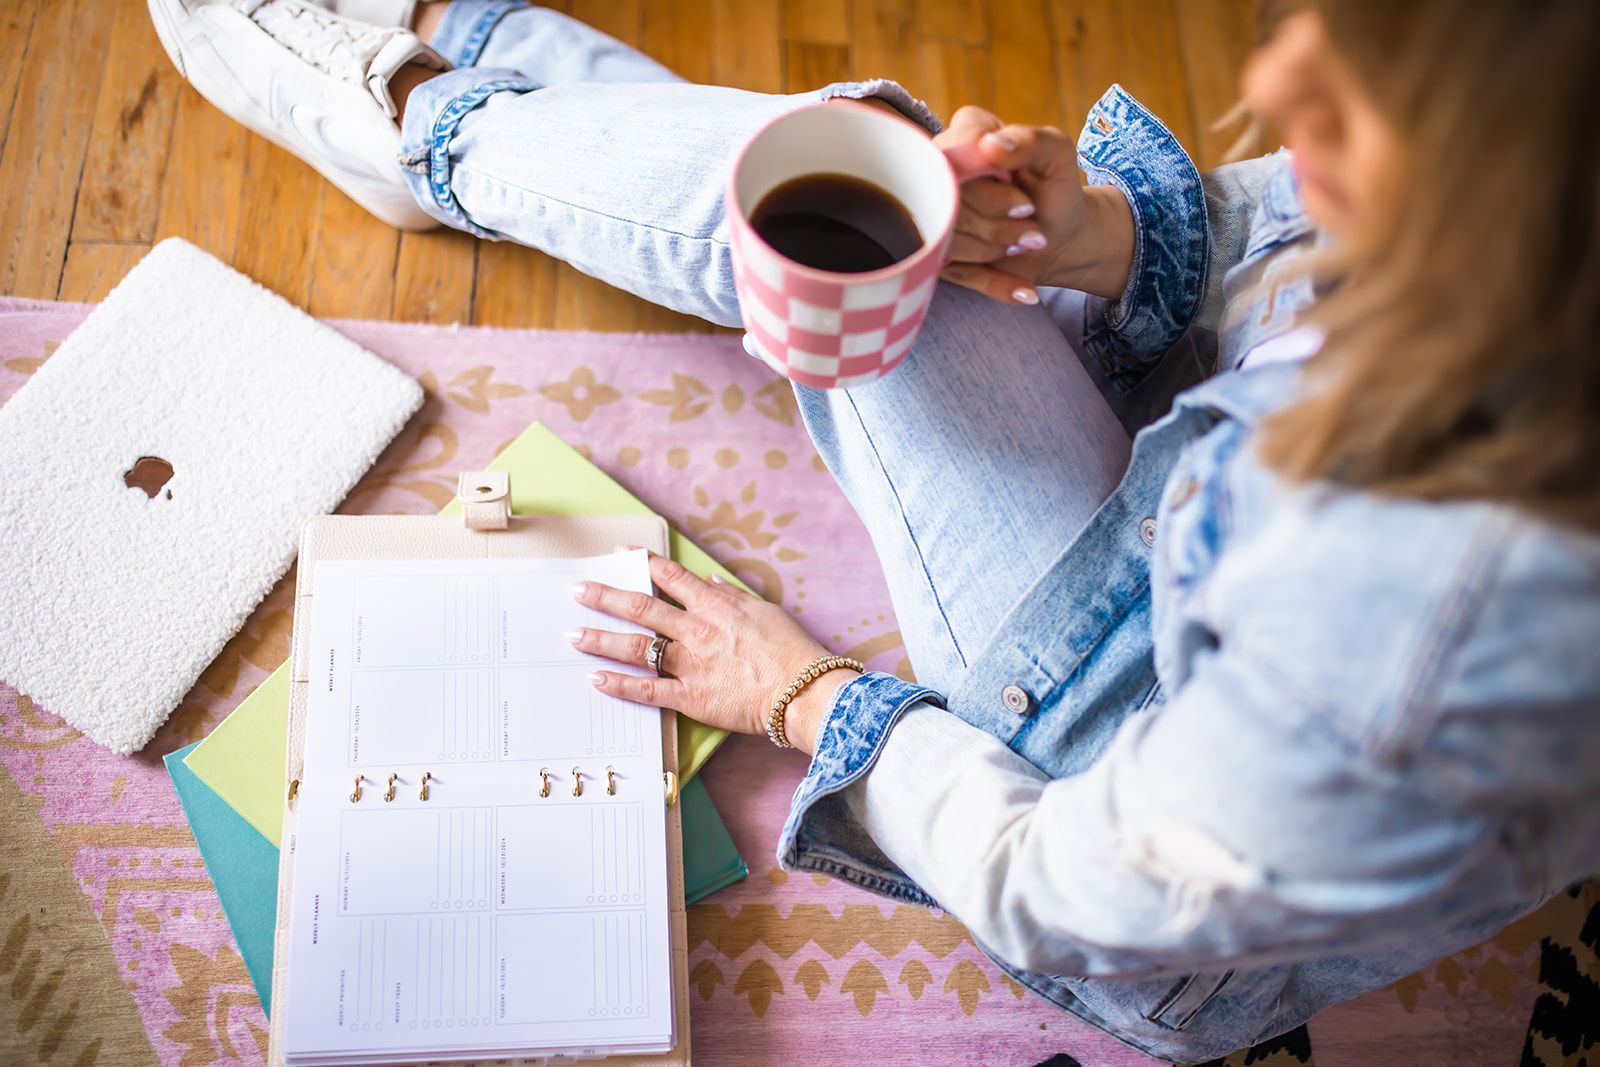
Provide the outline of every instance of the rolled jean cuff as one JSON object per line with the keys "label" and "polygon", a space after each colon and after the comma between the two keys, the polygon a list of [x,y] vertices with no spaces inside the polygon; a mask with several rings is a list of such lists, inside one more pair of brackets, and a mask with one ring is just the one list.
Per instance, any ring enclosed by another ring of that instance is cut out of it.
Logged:
{"label": "rolled jean cuff", "polygon": [[887,79],[870,79],[865,81],[832,83],[819,90],[817,95],[820,102],[836,98],[855,99],[876,98],[889,103],[907,118],[923,127],[931,134],[942,132],[943,124],[926,103],[912,95],[898,83]]}
{"label": "rolled jean cuff", "polygon": [[465,68],[448,72],[419,85],[410,95],[403,123],[400,162],[413,195],[426,212],[443,223],[487,239],[504,240],[504,236],[474,224],[460,206],[453,191],[451,142],[463,118],[498,92],[532,92],[540,87],[513,71]]}
{"label": "rolled jean cuff", "polygon": [[456,67],[471,67],[476,63],[496,25],[508,13],[528,6],[524,0],[455,0],[447,8],[429,44]]}

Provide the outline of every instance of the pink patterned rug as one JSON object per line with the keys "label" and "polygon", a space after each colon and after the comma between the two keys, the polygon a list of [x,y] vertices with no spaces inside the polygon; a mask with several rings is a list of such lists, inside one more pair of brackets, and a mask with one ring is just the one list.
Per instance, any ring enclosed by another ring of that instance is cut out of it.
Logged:
{"label": "pink patterned rug", "polygon": [[[772,599],[788,607],[829,646],[891,671],[903,667],[903,649],[881,580],[831,563],[870,550],[864,531],[816,459],[786,386],[727,337],[577,334],[339,322],[335,327],[423,381],[428,403],[343,507],[355,513],[434,512],[452,497],[455,473],[484,463],[534,419],[542,420]],[[15,691],[0,685],[0,763],[29,803],[2,817],[7,849],[38,834],[83,899],[50,901],[58,918],[87,907],[107,935],[98,947],[82,944],[54,971],[47,948],[62,929],[29,919],[30,900],[0,872],[0,1003],[0,1051],[34,1049],[22,1062],[136,1062],[111,1050],[129,1035],[104,1033],[128,997],[149,1045],[138,1058],[168,1065],[259,1062],[265,1047],[264,1020],[159,756],[203,736],[288,654],[292,574],[259,608],[146,751],[129,759],[104,752]],[[690,909],[694,1049],[703,1063],[1037,1063],[1061,1052],[1084,1064],[1133,1065],[1153,1062],[1020,990],[985,959],[959,924],[945,916],[885,903],[826,878],[788,876],[774,868],[772,846],[803,764],[755,739],[735,737],[704,771],[709,790],[752,870],[751,878]],[[1530,919],[1483,946],[1327,1014],[1308,1028],[1317,1063],[1504,1064],[1522,1051],[1534,998],[1543,925]],[[14,393],[89,310],[87,306],[0,299],[0,402]],[[1310,1052],[1285,1049],[1252,1062],[1309,1062]]]}

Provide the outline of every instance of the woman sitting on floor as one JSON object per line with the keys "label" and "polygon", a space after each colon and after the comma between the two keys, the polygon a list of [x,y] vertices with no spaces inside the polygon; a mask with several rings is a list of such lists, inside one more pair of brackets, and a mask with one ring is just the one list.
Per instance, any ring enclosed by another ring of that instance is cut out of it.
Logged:
{"label": "woman sitting on floor", "polygon": [[[875,99],[952,144],[973,142],[1015,181],[969,184],[944,285],[906,365],[871,386],[795,393],[813,441],[874,537],[918,681],[835,668],[802,689],[774,737],[813,755],[777,849],[784,867],[821,871],[902,901],[938,902],[1027,987],[1150,1054],[1192,1061],[1253,1043],[1480,940],[1600,865],[1600,35],[1600,6],[1586,0],[1331,0],[1282,5],[1243,78],[1244,108],[1281,131],[1289,151],[1199,174],[1164,125],[1118,87],[1094,105],[1079,141],[963,108],[946,130],[898,84],[867,80],[785,97],[686,84],[643,56],[555,12],[488,0],[414,5],[406,0],[150,0],[158,28],[179,69],[220,107],[303,157],[382,218],[532,244],[632,293],[728,326],[740,323],[720,194],[733,156],[753,131],[781,112],[832,98]],[[660,679],[596,672],[601,690],[742,732],[764,733],[775,695],[824,650],[781,609],[655,560],[656,583],[682,606],[590,585],[583,603],[668,636]],[[616,661],[644,663],[644,640],[585,629],[577,647]]]}

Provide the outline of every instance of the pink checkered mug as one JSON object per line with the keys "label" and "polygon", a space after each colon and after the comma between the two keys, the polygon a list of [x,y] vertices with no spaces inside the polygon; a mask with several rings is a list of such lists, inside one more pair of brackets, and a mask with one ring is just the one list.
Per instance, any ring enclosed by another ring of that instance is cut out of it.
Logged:
{"label": "pink checkered mug", "polygon": [[[1009,177],[983,159],[974,143],[942,151],[919,125],[872,106],[837,100],[785,113],[756,132],[742,149],[729,174],[724,204],[730,224],[733,267],[748,350],[781,374],[811,388],[838,388],[862,385],[886,375],[907,357],[929,306],[950,244],[960,204],[959,184],[980,177]],[[752,228],[751,217],[766,194],[794,179],[818,175],[842,175],[875,185],[905,207],[922,240],[913,253],[881,269],[854,273],[826,271],[799,263],[777,251]]]}

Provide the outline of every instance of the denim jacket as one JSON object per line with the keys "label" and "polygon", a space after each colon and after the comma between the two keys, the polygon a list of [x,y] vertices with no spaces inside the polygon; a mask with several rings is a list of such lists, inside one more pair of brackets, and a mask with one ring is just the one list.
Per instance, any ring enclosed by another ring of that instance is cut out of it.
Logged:
{"label": "denim jacket", "polygon": [[1257,423],[1296,395],[1301,366],[1282,362],[1236,369],[1243,354],[1290,327],[1315,294],[1284,267],[1318,239],[1300,208],[1292,176],[1281,154],[1200,175],[1165,126],[1116,86],[1093,107],[1078,144],[1084,170],[1127,195],[1138,227],[1132,280],[1119,302],[1091,302],[1080,352],[1119,412],[1132,424],[1162,412],[1137,435],[1125,480],[1008,617],[953,691],[941,694],[885,674],[868,674],[840,688],[778,846],[782,866],[828,873],[895,899],[946,907],[1005,970],[1042,995],[1148,1053],[1177,1060],[1209,1059],[1289,1029],[1325,1007],[1385,984],[1484,938],[1561,887],[1600,868],[1600,544],[1497,505],[1400,500],[1325,485],[1289,486],[1261,465],[1251,446]]}

